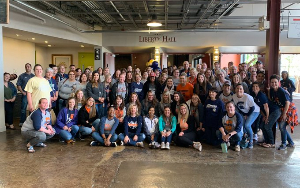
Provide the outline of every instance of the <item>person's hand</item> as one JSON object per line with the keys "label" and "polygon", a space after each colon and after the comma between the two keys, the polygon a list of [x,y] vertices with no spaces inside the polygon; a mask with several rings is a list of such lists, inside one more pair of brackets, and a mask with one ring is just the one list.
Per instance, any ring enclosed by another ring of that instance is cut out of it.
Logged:
{"label": "person's hand", "polygon": [[281,114],[283,115],[279,118],[283,121],[285,121],[287,117],[286,113],[285,114]]}
{"label": "person's hand", "polygon": [[94,127],[92,126],[91,128],[93,133],[94,132],[96,131]]}
{"label": "person's hand", "polygon": [[71,132],[72,128],[73,127],[69,127],[68,130],[68,132]]}
{"label": "person's hand", "polygon": [[65,125],[63,128],[63,130],[68,130],[69,129],[68,126]]}
{"label": "person's hand", "polygon": [[287,90],[287,87],[283,87],[284,90]]}
{"label": "person's hand", "polygon": [[21,93],[25,96],[27,93],[24,91]]}
{"label": "person's hand", "polygon": [[151,135],[151,141],[155,140],[154,139],[154,135],[155,134]]}
{"label": "person's hand", "polygon": [[129,137],[127,136],[125,136],[124,141],[124,143],[128,143],[129,141]]}
{"label": "person's hand", "polygon": [[228,133],[227,135],[222,135],[222,137],[223,141],[228,142],[230,137]]}
{"label": "person's hand", "polygon": [[28,110],[31,112],[33,112],[34,109],[32,105],[28,105]]}
{"label": "person's hand", "polygon": [[268,119],[269,117],[268,116],[264,116],[263,119],[264,123],[267,124],[268,124],[269,120]]}
{"label": "person's hand", "polygon": [[184,134],[184,132],[180,132],[179,135],[179,136],[183,136]]}
{"label": "person's hand", "polygon": [[166,132],[162,131],[161,133],[162,137],[166,137]]}
{"label": "person's hand", "polygon": [[202,128],[202,131],[205,132],[205,128]]}
{"label": "person's hand", "polygon": [[88,119],[86,122],[87,123],[89,123]]}
{"label": "person's hand", "polygon": [[136,134],[133,138],[134,141],[137,141],[138,140],[138,136]]}
{"label": "person's hand", "polygon": [[167,137],[171,135],[172,132],[171,131],[167,131],[166,134]]}

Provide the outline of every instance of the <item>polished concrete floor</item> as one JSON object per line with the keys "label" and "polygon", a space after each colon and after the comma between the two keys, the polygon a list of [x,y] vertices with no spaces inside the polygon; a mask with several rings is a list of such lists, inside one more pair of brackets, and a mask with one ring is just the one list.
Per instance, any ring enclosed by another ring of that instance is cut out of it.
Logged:
{"label": "polished concrete floor", "polygon": [[[27,152],[25,145],[26,143],[21,139],[20,129],[0,133],[0,188],[5,187],[16,187],[20,188],[27,187],[52,187],[126,187],[245,187],[249,188],[268,187],[291,187],[300,188],[300,127],[296,127],[295,132],[292,136],[296,144],[296,148],[289,148],[284,151],[279,151],[275,149],[266,149],[255,145],[253,150],[247,149],[236,152],[231,150],[226,154],[221,152],[220,148],[204,145],[202,153],[191,148],[184,148],[171,146],[171,150],[152,150],[147,148],[127,147],[119,146],[115,148],[97,147],[92,147],[88,146],[90,139],[83,141],[78,141],[73,145],[60,144],[56,138],[48,142],[46,148],[39,148],[35,147],[36,152],[32,154]],[[277,133],[277,145],[280,144],[279,130]]]}

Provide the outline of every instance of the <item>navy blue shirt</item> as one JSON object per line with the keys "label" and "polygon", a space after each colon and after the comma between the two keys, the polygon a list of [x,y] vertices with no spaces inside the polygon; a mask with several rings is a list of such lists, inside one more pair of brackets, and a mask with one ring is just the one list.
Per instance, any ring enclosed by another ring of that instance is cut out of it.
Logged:
{"label": "navy blue shirt", "polygon": [[22,90],[24,91],[26,85],[29,79],[35,76],[35,75],[31,73],[29,74],[28,75],[25,71],[25,73],[23,73],[19,76],[16,84],[17,86],[21,86]]}
{"label": "navy blue shirt", "polygon": [[283,108],[285,105],[286,101],[290,101],[289,94],[288,92],[283,89],[284,88],[279,87],[277,91],[275,93],[274,89],[270,89],[270,97],[271,101],[275,103],[278,107]]}
{"label": "navy blue shirt", "polygon": [[[52,87],[52,91],[50,93],[51,97],[54,97],[55,92],[59,90],[58,89],[56,81],[52,78],[47,81],[49,82],[51,89]],[[55,107],[56,105],[56,101],[52,102],[52,107]]]}
{"label": "navy blue shirt", "polygon": [[220,128],[222,125],[222,119],[224,110],[225,110],[223,102],[219,99],[214,100],[214,101],[210,99],[207,99],[204,106],[203,126],[203,128],[209,127],[212,128]]}

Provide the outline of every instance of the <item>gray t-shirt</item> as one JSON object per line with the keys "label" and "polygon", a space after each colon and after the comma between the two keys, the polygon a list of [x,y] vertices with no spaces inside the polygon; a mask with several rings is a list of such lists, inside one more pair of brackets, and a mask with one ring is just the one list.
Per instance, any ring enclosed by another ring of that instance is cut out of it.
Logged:
{"label": "gray t-shirt", "polygon": [[235,114],[233,117],[230,117],[226,114],[222,119],[223,127],[224,125],[225,132],[229,133],[235,130],[237,121],[236,116]]}
{"label": "gray t-shirt", "polygon": [[155,95],[155,89],[156,91],[155,84],[150,83],[149,86],[149,90],[152,91],[153,95]]}
{"label": "gray t-shirt", "polygon": [[117,94],[117,95],[121,95],[124,99],[126,95],[126,84],[124,83],[118,83]]}
{"label": "gray t-shirt", "polygon": [[106,134],[110,134],[110,132],[115,122],[114,118],[110,120],[107,118],[106,119],[104,129],[104,133]]}

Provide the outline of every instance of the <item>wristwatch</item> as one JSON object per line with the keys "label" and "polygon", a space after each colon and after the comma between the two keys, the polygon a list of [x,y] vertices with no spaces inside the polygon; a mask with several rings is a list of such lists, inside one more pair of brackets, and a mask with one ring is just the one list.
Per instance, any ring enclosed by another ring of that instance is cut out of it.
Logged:
{"label": "wristwatch", "polygon": [[231,133],[228,134],[231,138],[232,134]]}

